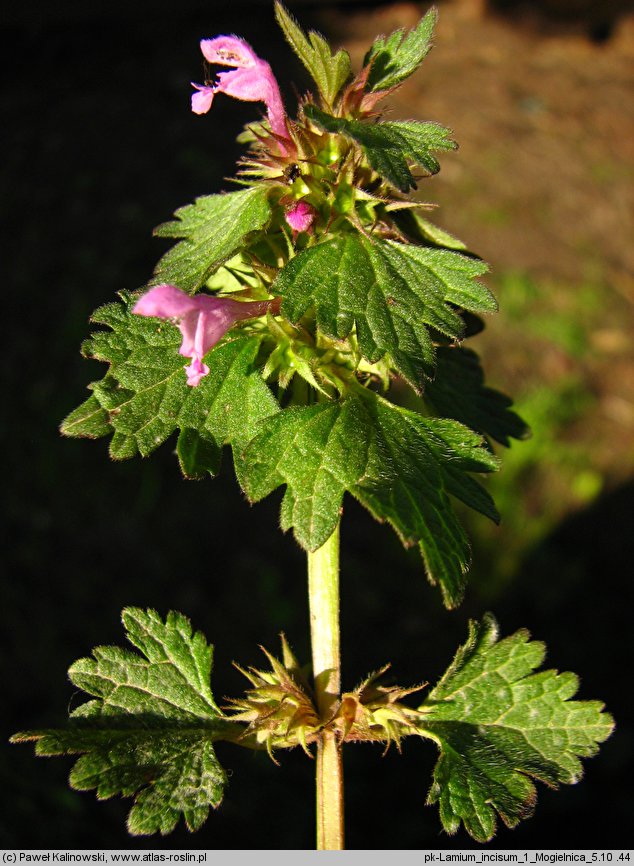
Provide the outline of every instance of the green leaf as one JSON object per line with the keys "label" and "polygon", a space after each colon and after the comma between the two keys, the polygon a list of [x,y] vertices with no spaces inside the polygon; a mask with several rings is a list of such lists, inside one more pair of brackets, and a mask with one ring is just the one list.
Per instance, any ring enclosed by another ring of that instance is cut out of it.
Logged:
{"label": "green leaf", "polygon": [[98,438],[108,435],[113,429],[109,421],[109,412],[104,409],[95,396],[91,395],[88,399],[66,417],[61,427],[61,432],[68,437]]}
{"label": "green leaf", "polygon": [[440,753],[428,799],[428,803],[439,803],[442,823],[447,833],[456,833],[462,821],[466,830],[479,842],[489,841],[496,831],[496,811],[509,828],[532,813],[536,799],[535,778],[552,787],[578,782],[582,774],[580,758],[593,756],[613,729],[613,721],[599,701],[571,701],[578,688],[578,678],[573,674],[550,670],[533,673],[544,661],[545,648],[542,643],[531,641],[528,632],[522,630],[503,640],[498,640],[498,629],[494,618],[487,614],[481,623],[470,622],[468,641],[459,650],[449,669],[419,709],[425,714],[419,732],[437,743]]}
{"label": "green leaf", "polygon": [[367,79],[367,90],[372,91],[384,90],[394,87],[402,82],[416,71],[431,48],[431,41],[438,14],[436,8],[432,7],[416,26],[406,34],[402,28],[387,36],[379,36],[374,42],[364,60],[364,67],[371,63],[371,67]]}
{"label": "green leaf", "polygon": [[373,122],[334,117],[311,105],[306,105],[305,110],[306,116],[327,132],[344,135],[362,148],[370,165],[377,173],[403,193],[417,186],[409,166],[409,162],[418,164],[430,174],[436,174],[441,167],[431,151],[446,151],[455,149],[457,145],[450,137],[452,133],[447,128],[433,122],[401,121]]}
{"label": "green leaf", "polygon": [[406,546],[418,544],[431,584],[439,584],[445,605],[450,608],[457,606],[462,599],[471,557],[468,539],[454,512],[450,497],[456,497],[494,520],[498,516],[489,494],[466,472],[490,472],[497,468],[497,460],[486,448],[483,439],[456,422],[426,418],[392,404],[376,395],[366,398],[366,407],[373,421],[374,435],[365,474],[350,492],[378,519],[390,522]]}
{"label": "green leaf", "polygon": [[221,453],[216,441],[204,431],[189,428],[185,428],[180,431],[177,442],[177,454],[181,471],[186,478],[193,479],[203,479],[207,473],[214,475],[218,472],[220,467]]}
{"label": "green leaf", "polygon": [[525,439],[530,436],[530,428],[515,412],[511,411],[512,400],[505,395],[484,385],[484,374],[477,354],[471,350],[459,347],[440,347],[437,353],[437,366],[435,379],[427,384],[425,391],[425,400],[441,415],[455,419],[507,447],[511,445],[510,438]]}
{"label": "green leaf", "polygon": [[[488,272],[488,266],[481,259],[450,250],[415,246],[393,242],[386,242],[384,249],[396,268],[416,284],[426,288],[428,292],[433,292],[446,302],[472,312],[496,312],[498,308],[494,296],[477,278]],[[449,336],[453,336],[440,327],[437,329]]]}
{"label": "green leaf", "polygon": [[296,538],[303,547],[312,551],[322,546],[335,529],[339,518],[344,492],[355,484],[363,473],[367,461],[369,420],[362,404],[357,400],[347,400],[343,402],[287,409],[263,423],[259,434],[252,440],[245,454],[243,475],[247,494],[252,501],[259,501],[283,483],[287,485],[282,511],[282,525],[284,529],[294,527]]}
{"label": "green leaf", "polygon": [[245,238],[249,233],[263,228],[270,218],[271,212],[265,187],[259,186],[233,192],[200,197],[192,204],[179,208],[175,213],[177,219],[160,225],[155,229],[154,234],[161,237],[184,238],[159,260],[151,282],[152,286],[163,283],[173,284],[186,291],[193,292],[203,286],[214,270],[233,255],[243,244]]}
{"label": "green leaf", "polygon": [[433,375],[435,355],[429,328],[433,328],[454,340],[460,339],[464,331],[464,321],[449,304],[473,310],[495,310],[495,302],[489,291],[474,278],[488,270],[482,262],[451,251],[420,248],[389,241],[374,242],[357,233],[347,233],[307,249],[293,258],[281,272],[274,286],[275,292],[283,296],[282,313],[295,323],[314,305],[318,326],[327,335],[336,339],[346,338],[355,325],[360,351],[373,364],[388,352],[396,368],[417,391],[421,390],[422,377]]}
{"label": "green leaf", "polygon": [[115,647],[96,647],[91,658],[79,659],[68,671],[73,684],[95,698],[76,708],[66,729],[27,732],[14,735],[12,742],[35,741],[37,755],[81,754],[70,774],[71,787],[78,790],[95,790],[100,800],[119,794],[136,798],[128,818],[128,829],[133,835],[172,832],[182,814],[189,830],[197,830],[206,820],[210,806],[219,806],[227,778],[215,755],[213,742],[226,737],[230,725],[216,705],[209,684],[214,650],[199,631],[194,633],[187,617],[171,611],[164,623],[156,611],[128,608],[122,613],[128,639],[139,653]]}
{"label": "green leaf", "polygon": [[399,228],[410,238],[415,242],[423,244],[427,246],[431,245],[453,250],[466,251],[468,246],[448,232],[423,217],[412,208],[393,211],[393,216]]}
{"label": "green leaf", "polygon": [[110,368],[104,379],[91,385],[94,396],[85,404],[92,413],[98,403],[106,413],[99,426],[82,424],[77,421],[84,409],[75,410],[62,424],[62,432],[69,436],[104,435],[112,431],[111,454],[115,459],[126,459],[137,454],[148,456],[176,430],[183,431],[177,449],[184,474],[189,477],[200,477],[206,471],[214,473],[219,469],[221,445],[229,444],[242,449],[251,438],[260,419],[278,411],[277,403],[254,364],[260,345],[258,336],[240,336],[216,346],[204,357],[210,371],[195,388],[188,386],[183,368],[185,359],[177,352],[181,342],[180,331],[172,323],[131,314],[132,299],[128,298],[125,304],[111,304],[96,311],[95,320],[108,325],[111,330],[97,332],[84,344],[83,351],[87,356],[110,362]]}
{"label": "green leaf", "polygon": [[351,73],[350,57],[347,51],[340,49],[334,56],[325,38],[314,31],[310,31],[307,37],[297,22],[280,1],[276,0],[275,7],[276,19],[287,40],[318,86],[320,93],[327,105],[331,107],[339,92]]}
{"label": "green leaf", "polygon": [[498,464],[479,436],[453,421],[427,419],[391,404],[374,393],[360,388],[358,394],[340,401],[287,409],[261,423],[259,433],[249,444],[244,455],[243,482],[250,500],[259,501],[279,486],[286,484],[281,516],[282,529],[293,528],[300,545],[314,551],[327,540],[339,520],[344,493],[348,490],[380,520],[389,520],[405,544],[419,545],[431,581],[439,583],[446,603],[452,607],[460,601],[469,563],[469,544],[454,513],[450,497],[456,497],[493,518],[498,516],[489,496],[467,473],[492,471]]}

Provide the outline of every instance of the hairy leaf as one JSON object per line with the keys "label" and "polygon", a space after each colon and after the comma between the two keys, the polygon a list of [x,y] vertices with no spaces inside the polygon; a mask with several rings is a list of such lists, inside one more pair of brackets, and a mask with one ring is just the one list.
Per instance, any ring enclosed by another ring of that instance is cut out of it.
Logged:
{"label": "hairy leaf", "polygon": [[386,520],[392,525],[405,545],[418,544],[431,583],[439,585],[446,607],[456,607],[462,599],[471,558],[469,541],[454,512],[450,497],[455,497],[495,520],[498,514],[489,495],[467,472],[493,472],[497,467],[497,461],[485,447],[482,438],[456,422],[426,418],[392,404],[376,395],[366,400],[366,405],[373,422],[373,441],[365,474],[350,492],[380,520]]}
{"label": "hairy leaf", "polygon": [[[422,290],[423,286],[451,304],[473,312],[497,312],[497,303],[491,292],[476,278],[488,272],[488,266],[481,259],[447,249],[430,248],[392,242],[386,242],[384,250],[396,267]],[[437,329],[446,334],[441,327]]]}
{"label": "hairy leaf", "polygon": [[109,421],[110,415],[107,409],[103,408],[95,396],[91,395],[88,399],[66,417],[63,423],[63,433],[69,437],[100,438],[114,431]]}
{"label": "hairy leaf", "polygon": [[233,255],[242,246],[246,235],[263,227],[269,220],[271,213],[266,189],[261,186],[228,193],[199,197],[194,203],[178,209],[175,213],[177,219],[158,226],[154,233],[159,237],[183,238],[159,260],[151,281],[153,285],[164,283],[173,284],[185,291],[193,292],[203,286],[214,270]]}
{"label": "hairy leaf", "polygon": [[512,827],[532,813],[536,799],[535,778],[552,787],[577,782],[583,773],[580,758],[596,755],[598,744],[610,735],[614,723],[599,701],[571,701],[578,688],[578,678],[573,674],[550,670],[533,673],[544,661],[545,648],[542,643],[531,641],[528,632],[522,630],[503,640],[498,640],[498,629],[494,619],[488,614],[481,623],[471,622],[468,641],[459,650],[451,666],[419,709],[425,715],[419,731],[439,744],[440,754],[427,802],[439,804],[442,823],[447,833],[455,833],[462,822],[469,833],[478,841],[486,842],[495,834],[497,812],[507,826]]}
{"label": "hairy leaf", "polygon": [[459,347],[441,347],[437,353],[437,367],[435,379],[427,384],[425,390],[425,400],[442,416],[453,418],[506,446],[510,446],[510,438],[525,439],[530,435],[530,428],[515,412],[511,411],[512,400],[500,392],[485,386],[483,372],[477,354],[471,350]]}
{"label": "hairy leaf", "polygon": [[183,428],[179,434],[177,442],[177,454],[181,470],[185,477],[191,479],[200,479],[205,477],[207,473],[214,475],[220,463],[220,449],[214,438],[204,431],[191,428]]}
{"label": "hairy leaf", "polygon": [[[62,423],[62,432],[69,436],[101,436],[113,431],[110,452],[117,459],[150,454],[176,430],[180,430],[178,453],[183,472],[189,477],[200,477],[205,470],[214,473],[218,471],[221,445],[228,444],[241,448],[249,441],[259,420],[278,411],[277,403],[254,365],[260,342],[256,336],[242,336],[214,347],[204,358],[211,371],[195,389],[187,385],[183,368],[185,359],[178,352],[182,335],[170,322],[134,315],[129,310],[133,300],[127,299],[125,304],[110,304],[95,313],[93,320],[111,328],[95,333],[83,346],[84,355],[111,363],[104,379],[91,385],[93,396]],[[106,415],[97,413],[97,403]]]}
{"label": "hairy leaf", "polygon": [[297,22],[280,1],[276,0],[275,7],[276,19],[287,40],[318,86],[320,93],[327,105],[332,106],[343,85],[350,76],[351,68],[350,57],[347,51],[341,49],[333,54],[325,38],[313,30],[306,36]]}
{"label": "hairy leaf", "polygon": [[182,814],[189,830],[197,830],[206,820],[210,806],[219,806],[227,778],[214,753],[213,742],[226,736],[230,724],[219,711],[209,687],[213,650],[200,632],[193,632],[190,622],[181,613],[169,612],[165,623],[155,611],[129,608],[122,613],[128,639],[139,653],[116,647],[96,647],[91,658],[80,659],[70,667],[69,676],[74,685],[95,698],[74,709],[67,729],[34,731],[14,735],[13,742],[35,741],[37,755],[81,754],[70,774],[70,785],[77,790],[95,790],[100,800],[119,794],[136,798],[128,818],[128,829],[133,835],[172,832]]}
{"label": "hairy leaf", "polygon": [[306,105],[305,112],[309,118],[326,131],[341,134],[358,144],[363,150],[371,167],[386,180],[403,193],[416,186],[409,163],[417,163],[430,174],[436,174],[441,167],[431,151],[445,151],[455,149],[457,145],[450,137],[452,131],[433,122],[401,121],[373,122],[334,117],[311,105]]}
{"label": "hairy leaf", "polygon": [[433,375],[435,355],[429,328],[433,328],[454,340],[459,340],[464,331],[464,321],[449,304],[472,310],[495,310],[495,301],[487,289],[475,279],[486,271],[484,263],[452,251],[420,248],[389,241],[374,242],[357,233],[347,233],[307,249],[293,258],[281,272],[273,290],[284,297],[282,313],[295,323],[314,305],[318,326],[328,336],[338,339],[346,338],[355,325],[360,351],[370,362],[377,362],[387,351],[397,369],[416,390],[421,390],[422,377]]}
{"label": "hairy leaf", "polygon": [[339,519],[344,492],[357,482],[365,469],[370,432],[368,428],[369,417],[358,399],[344,402],[286,409],[263,424],[260,432],[247,448],[243,475],[248,496],[253,502],[262,499],[283,483],[287,486],[282,512],[284,529],[293,526],[298,542],[308,550],[317,550],[333,532]]}
{"label": "hairy leaf", "polygon": [[299,543],[311,551],[321,546],[336,527],[345,490],[350,492],[380,520],[390,521],[405,544],[419,545],[431,581],[439,583],[446,603],[452,607],[460,601],[470,557],[468,542],[452,508],[450,497],[456,497],[495,519],[497,514],[488,493],[467,473],[493,471],[498,462],[483,445],[483,439],[454,421],[428,419],[392,405],[371,391],[359,390],[358,394],[340,401],[287,409],[261,423],[259,433],[249,444],[244,455],[243,482],[250,500],[259,500],[279,486],[286,484],[281,521],[283,529],[293,528]]}
{"label": "hairy leaf", "polygon": [[438,14],[433,6],[421,20],[418,25],[407,33],[402,28],[387,36],[379,36],[372,45],[364,60],[364,66],[371,65],[367,80],[367,89],[371,91],[385,90],[397,86],[416,71],[431,48],[431,41]]}
{"label": "hairy leaf", "polygon": [[404,208],[393,212],[393,217],[399,228],[413,241],[427,246],[431,245],[453,250],[466,251],[468,246],[448,232],[423,217],[412,208]]}

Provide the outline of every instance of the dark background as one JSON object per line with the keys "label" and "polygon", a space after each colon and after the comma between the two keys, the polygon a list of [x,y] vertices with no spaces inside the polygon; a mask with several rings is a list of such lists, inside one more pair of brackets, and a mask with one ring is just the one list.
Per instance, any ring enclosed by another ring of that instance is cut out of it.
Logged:
{"label": "dark background", "polygon": [[[80,359],[77,351],[92,311],[121,288],[136,288],[147,280],[163,248],[150,229],[197,195],[224,189],[239,152],[233,138],[258,108],[220,97],[204,119],[188,112],[189,80],[201,80],[200,37],[236,31],[272,62],[279,81],[308,82],[275,27],[269,3],[189,3],[152,2],[9,6],[0,33],[3,69],[2,122],[8,147],[2,166],[5,292],[4,423],[5,573],[1,608],[2,743],[16,730],[58,725],[76,700],[65,674],[69,664],[98,644],[121,643],[120,611],[126,604],[180,610],[217,646],[213,686],[216,696],[237,695],[244,685],[230,663],[260,664],[259,643],[274,651],[283,629],[301,659],[308,659],[304,556],[277,528],[278,496],[250,509],[227,469],[215,481],[183,482],[168,444],[148,460],[111,464],[105,443],[61,439],[56,430],[61,419],[83,399],[86,383],[102,375],[102,365]],[[557,793],[541,788],[536,816],[513,832],[501,828],[493,847],[627,847],[632,810],[630,684],[632,547],[632,442],[620,435],[611,449],[618,467],[587,506],[572,508],[514,560],[513,573],[491,591],[481,566],[465,604],[456,612],[443,611],[438,593],[426,584],[417,554],[403,551],[393,534],[348,500],[342,532],[343,678],[347,688],[390,659],[399,682],[435,681],[465,636],[467,619],[493,606],[505,635],[523,625],[549,644],[549,664],[582,674],[581,698],[604,698],[620,726],[597,758],[588,762],[585,782]],[[123,825],[129,802],[96,803],[93,795],[67,790],[68,759],[34,760],[30,748],[1,745],[0,844],[5,847],[62,848],[90,847],[307,848],[313,845],[312,765],[301,752],[284,755],[278,768],[264,756],[219,744],[218,754],[231,775],[225,802],[195,837],[180,828],[168,838],[129,839]],[[443,835],[436,810],[423,806],[435,757],[431,744],[407,741],[402,756],[362,745],[346,751],[347,842],[350,848],[472,847],[466,834]],[[503,8],[505,27],[527,31],[537,41],[553,29],[607,52],[628,8],[614,4],[598,20],[591,5],[550,3],[530,11]],[[387,4],[291,5],[306,24],[316,23],[345,40],[363,20],[385,22]],[[500,15],[500,9],[466,1],[440,9],[454,28]],[[502,528],[495,537],[495,552],[515,544]],[[491,558],[489,537],[482,544],[483,562]],[[294,106],[293,89],[285,88],[287,106]],[[493,250],[495,227],[489,223],[487,237]],[[417,14],[426,7],[398,3]],[[452,229],[451,210],[443,222]]]}

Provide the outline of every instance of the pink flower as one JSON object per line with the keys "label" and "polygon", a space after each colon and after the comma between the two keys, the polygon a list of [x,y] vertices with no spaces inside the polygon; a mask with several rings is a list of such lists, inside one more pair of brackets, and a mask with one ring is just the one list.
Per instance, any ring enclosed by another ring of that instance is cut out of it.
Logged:
{"label": "pink flower", "polygon": [[202,114],[209,111],[215,94],[219,92],[244,101],[262,101],[266,105],[268,118],[272,132],[277,136],[287,139],[288,135],[285,112],[277,82],[268,63],[257,56],[249,44],[235,36],[219,36],[212,39],[202,39],[200,45],[203,54],[208,63],[234,67],[233,71],[219,72],[216,85],[191,84],[198,92],[192,95],[192,112]]}
{"label": "pink flower", "polygon": [[203,377],[209,373],[209,367],[202,362],[204,356],[224,335],[237,321],[264,315],[275,301],[240,302],[227,298],[218,298],[202,294],[191,296],[172,285],[160,285],[151,289],[137,301],[133,309],[133,313],[144,316],[153,316],[164,319],[176,319],[183,338],[179,351],[181,355],[191,358],[191,363],[184,368],[187,374],[187,385],[197,386]]}
{"label": "pink flower", "polygon": [[316,214],[315,208],[304,200],[300,200],[285,213],[285,219],[293,231],[294,235],[300,232],[307,231],[311,226]]}

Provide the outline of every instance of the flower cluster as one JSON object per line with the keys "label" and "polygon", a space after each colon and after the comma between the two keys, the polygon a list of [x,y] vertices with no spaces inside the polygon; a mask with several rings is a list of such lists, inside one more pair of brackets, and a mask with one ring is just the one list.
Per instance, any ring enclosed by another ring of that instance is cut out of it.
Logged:
{"label": "flower cluster", "polygon": [[[192,362],[184,368],[187,375],[187,384],[196,387],[209,372],[209,368],[203,361],[204,356],[238,321],[261,316],[280,307],[278,299],[259,301],[238,301],[228,297],[215,297],[205,294],[189,295],[176,286],[164,284],[153,287],[139,299],[133,309],[134,314],[174,321],[178,326],[182,335],[180,354],[190,358]],[[208,63],[233,67],[232,71],[219,73],[215,84],[192,84],[196,90],[191,99],[192,112],[202,115],[210,110],[215,93],[222,93],[244,101],[260,101],[265,104],[270,128],[281,156],[286,156],[289,139],[287,121],[278,84],[268,63],[257,56],[250,45],[238,37],[222,35],[214,38],[201,40],[201,50]],[[300,200],[286,212],[286,219],[294,234],[309,230],[315,215],[314,207]]]}

